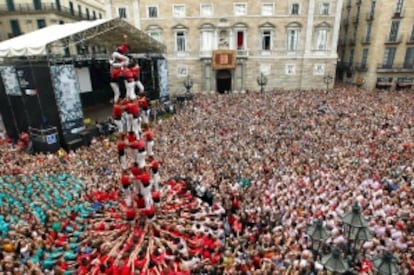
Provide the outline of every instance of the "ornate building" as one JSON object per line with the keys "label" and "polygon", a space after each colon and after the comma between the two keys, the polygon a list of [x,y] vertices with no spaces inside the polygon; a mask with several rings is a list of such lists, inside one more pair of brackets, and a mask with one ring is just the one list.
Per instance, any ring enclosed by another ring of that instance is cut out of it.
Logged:
{"label": "ornate building", "polygon": [[[167,46],[167,59],[171,93],[178,93],[185,90],[183,82],[189,74],[194,82],[193,91],[231,91],[258,90],[257,78],[261,72],[268,77],[266,89],[300,89],[323,88],[327,85],[324,81],[328,75],[334,76],[337,62],[337,42],[343,0],[327,0],[243,1],[189,0],[185,1],[143,0],[105,0],[105,8],[109,17],[120,16]],[[329,81],[328,85],[332,85],[334,81]]]}
{"label": "ornate building", "polygon": [[369,89],[401,89],[414,87],[414,1],[394,0],[381,1],[373,0],[346,0],[343,7],[341,31],[340,32],[338,52],[340,59],[338,66],[338,77],[348,82],[357,84]]}

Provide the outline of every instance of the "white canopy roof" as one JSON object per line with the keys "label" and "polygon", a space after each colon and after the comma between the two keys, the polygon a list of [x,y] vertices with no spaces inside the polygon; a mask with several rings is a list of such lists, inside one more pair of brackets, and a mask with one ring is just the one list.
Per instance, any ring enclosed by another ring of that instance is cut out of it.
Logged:
{"label": "white canopy roof", "polygon": [[165,46],[160,43],[121,19],[117,18],[113,19],[102,19],[91,21],[82,21],[71,23],[53,25],[4,41],[0,43],[0,57],[5,58],[29,56],[47,56],[52,47],[63,47],[64,45],[81,43],[91,40],[96,44],[112,50],[122,42],[122,36],[125,32],[128,36],[128,42],[131,53],[139,53],[150,52],[160,53],[164,52]]}

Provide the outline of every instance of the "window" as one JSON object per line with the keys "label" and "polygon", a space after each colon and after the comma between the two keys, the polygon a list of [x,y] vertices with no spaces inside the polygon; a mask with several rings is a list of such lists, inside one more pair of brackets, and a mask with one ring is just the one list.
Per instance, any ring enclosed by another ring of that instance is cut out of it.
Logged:
{"label": "window", "polygon": [[320,15],[327,16],[329,15],[330,11],[330,3],[324,2],[325,3],[321,3],[320,6]]}
{"label": "window", "polygon": [[361,67],[364,67],[365,68],[367,64],[368,57],[368,53],[369,49],[365,48],[365,50],[364,48],[362,52],[361,63]]}
{"label": "window", "polygon": [[209,17],[213,16],[213,5],[211,4],[200,4],[200,15],[204,17]]}
{"label": "window", "polygon": [[82,14],[82,9],[81,5],[78,5],[78,16],[80,16],[81,18]]}
{"label": "window", "polygon": [[127,19],[128,18],[127,13],[127,8],[125,7],[118,7],[118,17],[123,19]]}
{"label": "window", "polygon": [[266,16],[272,16],[274,13],[274,4],[272,3],[263,3],[261,9],[261,15]]}
{"label": "window", "polygon": [[152,31],[148,33],[149,36],[158,41],[161,41],[161,33],[158,31]]}
{"label": "window", "polygon": [[295,75],[295,64],[285,64],[285,74],[288,75]]}
{"label": "window", "polygon": [[354,49],[351,49],[349,59],[349,65],[352,66],[354,57]]}
{"label": "window", "polygon": [[185,5],[173,5],[173,17],[184,17],[186,16],[186,12]]}
{"label": "window", "polygon": [[65,24],[64,20],[59,20],[59,24],[63,25],[64,24]]}
{"label": "window", "polygon": [[21,34],[21,32],[19,22],[18,20],[12,19],[14,20],[10,20],[10,24],[13,38],[15,36],[17,36]]}
{"label": "window", "polygon": [[404,1],[402,0],[397,0],[396,5],[395,13],[401,14],[402,13],[403,5]]}
{"label": "window", "polygon": [[324,75],[325,73],[325,64],[314,64],[314,75]]}
{"label": "window", "polygon": [[272,49],[272,32],[269,30],[263,30],[261,33],[261,40],[262,42],[261,49],[264,50],[268,51]]}
{"label": "window", "polygon": [[56,9],[59,11],[61,11],[61,5],[60,0],[55,0]]}
{"label": "window", "polygon": [[395,56],[396,48],[386,48],[384,54],[383,63],[383,67],[386,68],[391,68],[393,65],[394,60]]}
{"label": "window", "polygon": [[411,31],[411,33],[409,41],[413,42],[414,40],[414,24]]}
{"label": "window", "polygon": [[7,0],[7,10],[10,11],[15,11],[15,7],[14,2],[13,0]]}
{"label": "window", "polygon": [[178,65],[177,68],[177,76],[182,77],[184,77],[188,75],[188,66],[186,65]]}
{"label": "window", "polygon": [[235,3],[234,6],[234,13],[236,16],[240,16],[248,14],[247,13],[247,4],[245,3]]}
{"label": "window", "polygon": [[364,37],[364,42],[370,42],[372,29],[372,23],[370,22],[367,24],[365,38]]}
{"label": "window", "polygon": [[414,47],[411,47],[406,49],[406,53],[404,61],[404,68],[410,68],[410,69],[414,68]]}
{"label": "window", "polygon": [[89,8],[86,8],[86,18],[89,19],[90,19],[90,15]]}
{"label": "window", "polygon": [[46,27],[46,21],[43,19],[38,19],[37,21],[37,25],[38,29],[40,29]]}
{"label": "window", "polygon": [[245,50],[245,31],[243,30],[237,30],[236,33],[236,49],[239,50]]}
{"label": "window", "polygon": [[201,33],[200,50],[203,51],[210,51],[214,49],[214,31],[212,30],[202,30]]}
{"label": "window", "polygon": [[150,18],[158,18],[159,14],[158,16],[158,7],[156,6],[148,6],[147,9],[147,17]]}
{"label": "window", "polygon": [[325,50],[327,49],[328,31],[327,29],[321,29],[317,30],[316,48],[318,50]]}
{"label": "window", "polygon": [[75,14],[74,10],[74,6],[72,0],[71,2],[70,0],[69,5],[70,14],[73,15]]}
{"label": "window", "polygon": [[66,46],[64,49],[64,56],[66,57],[70,57],[70,48]]}
{"label": "window", "polygon": [[33,0],[34,9],[36,10],[40,10],[42,9],[42,5],[41,0]]}
{"label": "window", "polygon": [[99,19],[102,19],[102,15],[103,14],[99,13]]}
{"label": "window", "polygon": [[391,42],[396,42],[398,37],[398,33],[399,29],[400,21],[392,21],[391,26],[391,27],[388,40]]}
{"label": "window", "polygon": [[186,52],[187,50],[187,44],[186,33],[182,31],[179,31],[175,33],[175,50],[180,53]]}
{"label": "window", "polygon": [[93,19],[94,19],[98,18],[96,16],[96,11],[93,11]]}
{"label": "window", "polygon": [[300,11],[300,7],[299,3],[292,3],[290,6],[290,14],[293,15],[299,15]]}
{"label": "window", "polygon": [[298,38],[299,30],[295,29],[288,29],[287,34],[287,50],[290,51],[295,51],[297,50]]}

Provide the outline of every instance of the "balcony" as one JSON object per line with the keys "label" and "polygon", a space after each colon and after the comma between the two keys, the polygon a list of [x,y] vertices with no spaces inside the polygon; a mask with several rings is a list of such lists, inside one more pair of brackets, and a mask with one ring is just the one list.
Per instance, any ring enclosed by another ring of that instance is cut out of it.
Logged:
{"label": "balcony", "polygon": [[363,45],[367,45],[371,44],[371,38],[369,37],[363,37],[361,40],[361,44]]}
{"label": "balcony", "polygon": [[359,6],[362,4],[362,0],[357,0],[356,5]]}
{"label": "balcony", "polygon": [[353,24],[358,24],[359,22],[359,16],[353,16],[352,20]]}
{"label": "balcony", "polygon": [[377,72],[390,73],[414,73],[414,64],[412,63],[405,63],[403,64],[382,64],[378,65],[377,70]]}
{"label": "balcony", "polygon": [[373,21],[374,19],[374,12],[370,12],[366,14],[366,21]]}
{"label": "balcony", "polygon": [[36,14],[51,13],[55,13],[58,15],[66,17],[70,17],[74,19],[81,20],[93,20],[97,19],[90,15],[89,16],[85,13],[79,13],[79,12],[69,8],[68,7],[58,6],[53,3],[48,3],[42,4],[39,8],[32,4],[27,3],[25,4],[15,4],[13,9],[9,9],[8,5],[0,5],[0,15],[19,15]]}
{"label": "balcony", "polygon": [[395,19],[399,19],[403,18],[404,14],[404,10],[400,9],[402,10],[396,11],[393,13],[393,17],[391,18]]}
{"label": "balcony", "polygon": [[356,71],[361,72],[367,72],[368,70],[367,64],[365,64],[359,63],[361,64],[356,64],[355,67]]}
{"label": "balcony", "polygon": [[212,51],[210,50],[201,50],[199,53],[199,57],[202,58],[211,58],[212,56]]}
{"label": "balcony", "polygon": [[385,42],[385,44],[400,44],[402,41],[403,37],[402,35],[399,35],[395,36],[389,36]]}
{"label": "balcony", "polygon": [[[243,49],[239,49],[237,50],[236,51],[236,56],[239,58],[246,58],[250,55],[249,54],[248,50]],[[268,51],[268,52],[272,53],[269,51]]]}

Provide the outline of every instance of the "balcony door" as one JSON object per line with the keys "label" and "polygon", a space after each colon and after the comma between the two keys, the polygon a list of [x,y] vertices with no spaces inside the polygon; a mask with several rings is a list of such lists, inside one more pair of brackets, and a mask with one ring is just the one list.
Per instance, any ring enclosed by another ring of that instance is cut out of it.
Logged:
{"label": "balcony door", "polygon": [[55,0],[56,9],[59,11],[61,10],[61,5],[60,0]]}
{"label": "balcony door", "polygon": [[7,0],[7,10],[10,11],[15,11],[14,0]]}
{"label": "balcony door", "polygon": [[41,0],[33,0],[34,9],[36,10],[40,10],[42,9],[42,5]]}
{"label": "balcony door", "polygon": [[414,69],[414,47],[411,47],[406,49],[406,53],[404,63],[404,68],[409,69]]}

